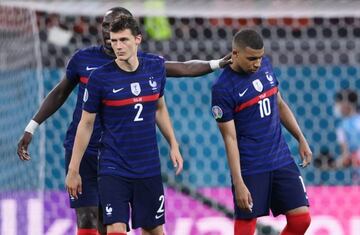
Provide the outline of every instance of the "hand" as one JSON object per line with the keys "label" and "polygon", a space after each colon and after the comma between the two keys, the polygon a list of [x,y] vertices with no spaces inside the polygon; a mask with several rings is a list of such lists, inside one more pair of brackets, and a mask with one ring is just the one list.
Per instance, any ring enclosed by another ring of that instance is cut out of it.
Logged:
{"label": "hand", "polygon": [[172,161],[173,165],[176,170],[176,175],[180,174],[183,168],[183,159],[179,150],[179,147],[177,146],[175,147],[171,147],[170,152],[170,157]]}
{"label": "hand", "polygon": [[235,197],[237,206],[241,209],[248,212],[252,212],[253,202],[251,195],[248,189],[244,183],[236,183],[238,184],[234,184],[235,190]]}
{"label": "hand", "polygon": [[308,166],[311,162],[312,158],[312,152],[306,140],[304,139],[302,139],[299,143],[299,153],[302,160],[302,163],[299,165],[304,168],[304,167]]}
{"label": "hand", "polygon": [[65,181],[66,189],[70,195],[70,196],[75,198],[76,200],[78,197],[78,193],[81,194],[82,192],[82,182],[81,177],[78,171],[76,171],[69,169]]}
{"label": "hand", "polygon": [[219,64],[220,68],[223,68],[227,65],[232,63],[232,57],[231,59],[232,53],[230,53],[228,54],[224,57],[222,58]]}
{"label": "hand", "polygon": [[32,134],[28,132],[24,132],[24,133],[22,137],[18,143],[17,154],[19,156],[20,160],[27,161],[31,159],[31,158],[28,152],[28,146],[31,142],[32,138]]}
{"label": "hand", "polygon": [[352,159],[349,153],[347,151],[346,153],[342,153],[338,159],[337,160],[336,164],[338,168],[346,168],[351,166],[352,164]]}

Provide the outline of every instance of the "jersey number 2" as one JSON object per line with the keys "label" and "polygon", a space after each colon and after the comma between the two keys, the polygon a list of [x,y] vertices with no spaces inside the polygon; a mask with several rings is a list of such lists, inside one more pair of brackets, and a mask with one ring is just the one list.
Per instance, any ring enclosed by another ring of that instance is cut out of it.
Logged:
{"label": "jersey number 2", "polygon": [[260,114],[261,118],[265,118],[263,117],[268,116],[271,114],[271,109],[270,102],[269,98],[264,98],[266,99],[260,100],[258,101]]}
{"label": "jersey number 2", "polygon": [[163,213],[164,211],[164,195],[161,195],[159,198],[160,203],[160,207],[158,208],[157,213]]}
{"label": "jersey number 2", "polygon": [[137,122],[139,121],[143,121],[143,118],[139,116],[141,115],[143,109],[143,105],[141,103],[137,103],[136,105],[135,103],[134,109],[138,109],[137,114],[135,116],[134,121]]}

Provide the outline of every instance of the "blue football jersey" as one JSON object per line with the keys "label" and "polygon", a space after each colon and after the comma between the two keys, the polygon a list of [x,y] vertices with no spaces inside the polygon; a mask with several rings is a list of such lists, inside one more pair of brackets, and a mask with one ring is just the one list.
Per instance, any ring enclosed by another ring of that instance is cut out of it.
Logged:
{"label": "blue football jersey", "polygon": [[96,113],[100,120],[102,132],[99,160],[99,175],[117,175],[130,178],[142,178],[160,175],[160,162],[156,136],[156,122],[155,117],[158,99],[163,96],[166,79],[164,61],[157,59],[139,58],[139,67],[133,72],[122,71],[115,61],[111,62],[92,72],[88,83],[84,97],[84,110],[91,113]]}
{"label": "blue football jersey", "polygon": [[[68,63],[66,70],[66,78],[72,82],[79,85],[77,96],[77,100],[75,108],[73,114],[73,118],[68,128],[64,142],[64,146],[67,151],[72,151],[73,146],[78,125],[81,118],[83,100],[84,92],[90,73],[101,66],[115,60],[115,58],[105,53],[103,46],[94,46],[83,49],[77,51],[71,58]],[[87,151],[94,155],[98,153],[97,152],[99,147],[99,141],[101,133],[101,127],[98,119],[96,119],[92,136],[90,142],[88,146]],[[163,61],[163,58],[153,54],[140,52],[138,54],[139,57],[158,59]]]}
{"label": "blue football jersey", "polygon": [[247,175],[274,170],[288,164],[293,161],[288,147],[282,134],[279,112],[277,102],[278,82],[275,76],[270,62],[268,58],[264,56],[261,66],[257,72],[250,74],[242,74],[234,71],[228,66],[214,83],[212,87],[212,113],[217,122],[226,122],[234,119],[240,156],[241,171],[243,175]]}

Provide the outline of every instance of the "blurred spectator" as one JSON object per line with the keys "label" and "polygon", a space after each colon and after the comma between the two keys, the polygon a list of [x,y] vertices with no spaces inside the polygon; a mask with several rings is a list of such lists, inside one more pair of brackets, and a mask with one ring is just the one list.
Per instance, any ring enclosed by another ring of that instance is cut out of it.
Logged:
{"label": "blurred spectator", "polygon": [[353,174],[353,179],[355,184],[360,182],[360,141],[360,115],[357,111],[358,101],[358,97],[355,91],[349,89],[345,89],[338,92],[335,96],[335,113],[340,117],[340,121],[339,125],[337,129],[337,140],[340,146],[341,152],[339,163],[340,166],[348,167],[352,167],[354,169]]}
{"label": "blurred spectator", "polygon": [[320,169],[323,170],[334,169],[336,165],[335,159],[331,153],[330,152],[328,147],[324,146],[322,147],[321,147],[319,155],[315,157],[314,162],[315,163],[313,163],[315,167]]}

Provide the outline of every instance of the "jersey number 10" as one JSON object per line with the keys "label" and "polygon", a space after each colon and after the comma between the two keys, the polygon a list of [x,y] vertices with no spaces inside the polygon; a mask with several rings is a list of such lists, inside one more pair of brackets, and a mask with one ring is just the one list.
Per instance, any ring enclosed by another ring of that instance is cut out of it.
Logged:
{"label": "jersey number 10", "polygon": [[265,118],[263,117],[268,116],[271,114],[271,109],[270,102],[269,98],[264,98],[266,99],[260,100],[258,101],[260,114],[261,118]]}

